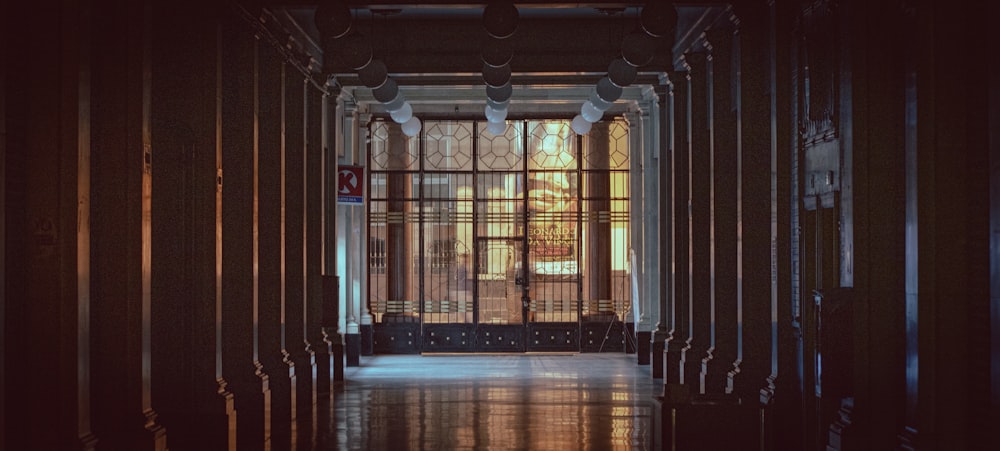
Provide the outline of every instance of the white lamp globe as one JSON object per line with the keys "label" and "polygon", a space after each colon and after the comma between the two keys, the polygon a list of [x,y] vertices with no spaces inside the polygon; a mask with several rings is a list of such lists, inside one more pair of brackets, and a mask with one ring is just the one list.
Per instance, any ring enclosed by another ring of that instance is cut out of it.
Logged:
{"label": "white lamp globe", "polygon": [[399,124],[404,124],[412,118],[413,114],[412,106],[407,102],[402,105],[402,107],[394,111],[390,111],[390,115],[393,121]]}
{"label": "white lamp globe", "polygon": [[573,119],[571,123],[571,127],[575,133],[579,135],[583,135],[587,134],[591,130],[592,122],[586,120],[580,115],[576,115]]}
{"label": "white lamp globe", "polygon": [[487,123],[487,129],[491,134],[496,135],[501,135],[505,133],[507,126],[505,122],[501,120],[502,121],[496,122],[491,122],[493,121]]}
{"label": "white lamp globe", "polygon": [[507,113],[507,109],[496,109],[490,106],[491,105],[486,105],[484,112],[486,117],[489,122],[502,122],[506,119]]}
{"label": "white lamp globe", "polygon": [[603,112],[596,107],[593,103],[588,100],[581,105],[581,111],[580,116],[587,121],[592,123],[596,122],[600,120],[603,114]]}
{"label": "white lamp globe", "polygon": [[403,123],[401,125],[402,132],[407,136],[410,137],[416,136],[419,132],[421,128],[421,122],[415,115]]}

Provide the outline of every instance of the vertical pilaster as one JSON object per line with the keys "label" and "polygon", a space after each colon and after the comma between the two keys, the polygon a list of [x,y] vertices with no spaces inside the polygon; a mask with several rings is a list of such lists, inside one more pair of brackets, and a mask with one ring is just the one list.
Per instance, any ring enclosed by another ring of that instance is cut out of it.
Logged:
{"label": "vertical pilaster", "polygon": [[208,15],[194,19],[173,9],[154,11],[152,72],[157,75],[152,92],[152,134],[157,151],[156,166],[157,181],[152,206],[152,256],[151,308],[152,368],[153,402],[170,434],[170,447],[176,449],[191,449],[196,446],[214,449],[235,449],[236,444],[229,434],[235,431],[234,399],[222,374],[220,330],[221,319],[219,258],[221,225],[218,170],[221,153],[221,36],[216,17]]}
{"label": "vertical pilaster", "polygon": [[[727,383],[728,389],[749,403],[762,400],[762,390],[766,391],[763,400],[768,400],[773,387],[769,387],[769,378],[776,362],[774,354],[777,317],[772,290],[777,283],[772,281],[773,263],[778,256],[772,255],[777,214],[772,191],[775,175],[777,122],[770,55],[768,9],[763,2],[740,6],[736,11],[739,17],[737,70],[739,75],[736,100],[738,133],[737,154],[738,205],[736,209],[739,215],[738,271],[740,304],[740,347],[736,363]],[[763,266],[764,261],[773,262]]]}
{"label": "vertical pilaster", "polygon": [[237,416],[237,444],[240,449],[263,449],[265,441],[264,435],[265,379],[256,375],[261,372],[255,364],[256,358],[255,314],[258,300],[256,259],[257,243],[256,205],[257,135],[257,94],[256,89],[257,43],[247,26],[233,17],[223,21],[223,77],[225,81],[222,91],[222,228],[222,297],[223,321],[222,326],[223,372],[235,396]]}
{"label": "vertical pilaster", "polygon": [[[587,240],[585,244],[586,262],[609,262],[611,257],[611,222],[599,219],[604,215],[610,213],[611,207],[609,199],[610,192],[609,155],[609,122],[603,121],[594,123],[592,133],[587,136],[589,143],[587,155],[588,168],[593,171],[589,173],[586,195],[590,212],[596,214],[588,225]],[[611,301],[611,265],[599,265],[589,269],[586,276],[587,284],[586,289],[590,315],[584,320],[608,322],[607,314],[601,314],[601,305]]]}
{"label": "vertical pilaster", "polygon": [[322,127],[323,169],[323,275],[324,279],[323,302],[323,327],[324,339],[330,351],[332,380],[335,382],[344,380],[344,337],[339,329],[340,313],[339,296],[337,285],[337,196],[336,191],[338,176],[338,168],[336,143],[340,131],[337,126],[340,115],[338,109],[340,88],[332,88],[332,93],[323,96]]}
{"label": "vertical pilaster", "polygon": [[988,417],[976,397],[986,391],[981,365],[971,363],[984,358],[983,304],[989,297],[987,238],[989,177],[988,173],[986,79],[982,61],[975,58],[960,58],[946,65],[948,49],[969,42],[984,42],[984,35],[991,32],[984,14],[971,14],[967,8],[936,4],[917,4],[918,40],[916,44],[917,133],[916,140],[916,183],[906,189],[916,189],[916,249],[908,249],[907,260],[916,260],[916,312],[907,311],[907,332],[917,328],[917,371],[907,370],[908,389],[916,388],[916,447],[923,449],[957,449],[975,446],[987,427],[982,421]]}
{"label": "vertical pilaster", "polygon": [[[369,270],[368,261],[369,249],[368,230],[369,226],[367,208],[355,206],[354,210],[356,218],[354,224],[354,235],[359,238],[359,252],[353,261],[356,262],[353,278],[358,290],[358,305],[357,318],[360,337],[361,355],[374,355],[374,340],[373,317],[370,311],[369,283],[368,285]],[[357,140],[356,153],[353,161],[359,165],[367,165],[369,145],[369,126],[372,116],[370,112],[366,111],[358,114],[354,136]]]}
{"label": "vertical pilaster", "polygon": [[689,195],[691,134],[690,111],[690,72],[677,72],[670,78],[674,80],[672,91],[674,101],[670,120],[674,130],[676,148],[671,154],[671,194],[673,206],[671,218],[670,243],[673,250],[670,268],[672,292],[671,302],[674,320],[669,340],[665,343],[664,380],[665,385],[683,383],[683,352],[688,346],[687,341],[690,336],[690,303],[689,254],[690,232],[689,214],[690,206]]}
{"label": "vertical pilaster", "polygon": [[[656,250],[659,249],[659,230],[660,218],[658,209],[660,192],[659,163],[661,156],[659,134],[658,127],[654,126],[660,114],[658,97],[651,103],[650,114],[651,122],[647,139],[642,141],[642,170],[643,174],[642,183],[642,220],[643,248],[653,252],[644,252],[642,263],[643,269],[642,277],[643,285],[642,292],[644,296],[643,302],[646,306],[646,319],[651,325],[659,319],[659,303],[661,287],[659,283],[660,263]],[[656,90],[661,91],[663,87],[658,85]]]}
{"label": "vertical pilaster", "polygon": [[[738,223],[739,157],[737,145],[740,131],[738,127],[734,93],[737,87],[733,69],[733,29],[728,25],[708,31],[711,65],[711,104],[709,108],[712,146],[711,215],[712,250],[713,334],[710,359],[706,360],[702,375],[704,391],[708,393],[722,393],[726,390],[728,375],[731,371],[739,371],[737,358],[741,347],[740,312],[742,301],[739,290],[739,238]],[[764,178],[767,172],[761,172],[759,177]]]}
{"label": "vertical pilaster", "polygon": [[323,153],[322,132],[324,125],[322,110],[325,94],[308,82],[306,86],[307,106],[306,182],[307,210],[306,251],[307,279],[307,305],[306,340],[310,351],[314,356],[314,388],[315,396],[330,396],[332,380],[330,343],[323,329],[322,319],[323,305],[322,267],[323,263],[323,240],[325,232],[323,225]]}
{"label": "vertical pilaster", "polygon": [[[769,408],[763,410],[761,438],[765,449],[792,449],[798,446],[796,430],[801,419],[795,408],[800,402],[800,394],[797,381],[796,344],[793,325],[792,284],[793,277],[791,236],[792,230],[792,154],[797,145],[797,128],[794,113],[791,53],[791,14],[795,5],[767,0],[770,59],[769,98],[771,106],[770,203],[771,221],[770,238],[771,294],[771,370],[767,384],[761,391],[761,403]],[[741,121],[747,106],[741,106]],[[741,57],[741,68],[745,58]],[[752,14],[737,12],[741,15]]]}
{"label": "vertical pilaster", "polygon": [[[303,341],[305,332],[304,325],[305,318],[304,301],[305,292],[304,261],[304,184],[302,180],[304,176],[304,109],[303,80],[301,74],[286,64],[284,71],[284,213],[285,217],[284,238],[285,295],[284,304],[285,349],[288,355],[289,366],[295,373],[292,379],[293,396],[291,402],[293,424],[308,424],[312,417],[311,376],[310,364]],[[298,436],[293,428],[292,440]]]}
{"label": "vertical pilaster", "polygon": [[694,392],[703,393],[700,381],[703,362],[710,359],[709,353],[712,343],[712,319],[713,313],[712,272],[711,189],[712,166],[711,139],[709,124],[709,106],[711,102],[707,54],[703,53],[689,53],[684,56],[691,69],[691,80],[690,95],[692,99],[690,110],[692,143],[689,152],[689,210],[688,214],[689,228],[689,318],[690,324],[687,347],[682,354],[682,383],[691,386]]}
{"label": "vertical pilaster", "polygon": [[[292,258],[294,243],[289,224],[294,213],[292,206],[299,205],[292,194],[293,179],[299,174],[292,169],[302,170],[293,164],[290,149],[295,148],[299,136],[293,132],[301,119],[293,99],[295,95],[295,75],[289,72],[289,65],[284,62],[281,66],[280,81],[280,145],[279,149],[280,171],[279,187],[280,217],[279,257],[280,285],[280,336],[281,375],[287,375],[288,383],[284,387],[284,378],[278,378],[283,382],[277,387],[276,402],[273,407],[272,414],[283,420],[286,416],[287,407],[288,429],[282,427],[274,433],[279,440],[287,431],[290,448],[295,449],[297,442],[296,423],[298,416],[298,395],[296,362],[297,354],[292,346],[293,330],[298,330],[291,320],[298,311],[291,301],[298,292],[293,276],[298,274],[293,269],[301,271]],[[288,393],[281,393],[286,387]]]}
{"label": "vertical pilaster", "polygon": [[[344,206],[341,226],[343,237],[344,254],[343,271],[344,286],[342,289],[347,307],[347,332],[345,336],[345,353],[347,366],[358,366],[363,351],[361,335],[370,328],[362,327],[366,322],[370,327],[371,319],[368,313],[365,292],[367,285],[367,259],[362,257],[367,255],[367,246],[365,242],[365,210],[356,206]],[[345,137],[345,153],[343,161],[347,164],[361,164],[366,144],[362,137],[367,136],[368,114],[355,109],[349,121],[345,121],[345,130],[351,130]],[[348,252],[347,249],[358,249],[354,252]]]}
{"label": "vertical pilaster", "polygon": [[291,430],[290,399],[292,395],[288,367],[283,361],[282,300],[283,294],[282,185],[282,116],[283,60],[276,50],[270,44],[258,44],[257,85],[257,133],[258,137],[257,168],[257,266],[258,270],[257,298],[257,358],[267,379],[269,409],[264,412],[270,417],[265,419],[265,437],[270,436],[274,447],[289,442]]}
{"label": "vertical pilaster", "polygon": [[151,397],[151,304],[153,151],[151,138],[151,6],[141,4],[130,4],[95,15],[95,48],[101,49],[94,59],[92,200],[93,264],[93,369],[102,376],[93,380],[95,432],[104,439],[102,446],[110,448],[149,450],[166,450],[166,431],[158,422]]}
{"label": "vertical pilaster", "polygon": [[658,297],[652,301],[658,305],[655,327],[652,338],[652,377],[657,378],[664,378],[664,354],[665,344],[670,334],[673,318],[669,305],[672,291],[670,272],[671,253],[670,230],[672,200],[670,190],[671,185],[670,160],[673,149],[673,136],[670,127],[671,83],[667,75],[662,75],[655,89],[657,98],[655,121],[650,125],[656,130],[655,141],[657,155],[658,193],[656,209],[658,213],[657,231],[658,242]]}
{"label": "vertical pilaster", "polygon": [[[636,264],[630,268],[632,280],[636,280],[639,286],[632,293],[638,293],[637,306],[643,302],[646,280],[643,276],[645,269],[643,264],[645,256],[643,225],[643,200],[640,194],[643,189],[643,180],[645,175],[643,169],[643,139],[648,121],[648,111],[642,111],[642,117],[635,113],[628,113],[633,116],[626,115],[630,128],[629,163],[629,187],[630,199],[629,203],[630,235],[630,265],[633,260]],[[648,327],[646,315],[640,310],[640,324],[636,324],[636,330],[641,331]],[[638,340],[648,340],[649,337],[644,331],[636,335]]]}

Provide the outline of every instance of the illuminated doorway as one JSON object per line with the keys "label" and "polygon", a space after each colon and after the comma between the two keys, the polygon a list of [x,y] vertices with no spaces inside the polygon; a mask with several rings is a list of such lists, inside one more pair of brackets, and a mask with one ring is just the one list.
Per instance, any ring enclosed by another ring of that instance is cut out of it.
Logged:
{"label": "illuminated doorway", "polygon": [[376,120],[372,122],[369,157],[369,310],[373,313],[375,353],[457,352],[622,351],[631,305],[628,260],[629,197],[628,126],[623,120],[598,122],[587,136],[575,136],[566,120],[509,120],[505,133],[493,136],[480,121],[426,120],[419,139],[407,139],[393,122]]}

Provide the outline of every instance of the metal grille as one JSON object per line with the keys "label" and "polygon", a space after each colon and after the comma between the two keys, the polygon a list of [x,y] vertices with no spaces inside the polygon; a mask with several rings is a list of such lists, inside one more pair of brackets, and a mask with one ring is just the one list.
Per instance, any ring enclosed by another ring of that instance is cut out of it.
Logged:
{"label": "metal grille", "polygon": [[[378,119],[372,123],[370,160],[369,249],[371,309],[377,323],[416,322],[423,324],[516,325],[528,323],[551,324],[550,328],[587,321],[609,321],[623,318],[631,306],[627,258],[629,243],[628,125],[620,120],[597,123],[588,136],[576,136],[565,120],[510,121],[503,135],[492,135],[481,122],[425,120],[421,139],[405,138],[396,125]],[[572,339],[563,341],[576,345],[578,331],[566,331]],[[526,287],[529,301],[526,313],[521,308]],[[496,341],[497,330],[478,339]]]}

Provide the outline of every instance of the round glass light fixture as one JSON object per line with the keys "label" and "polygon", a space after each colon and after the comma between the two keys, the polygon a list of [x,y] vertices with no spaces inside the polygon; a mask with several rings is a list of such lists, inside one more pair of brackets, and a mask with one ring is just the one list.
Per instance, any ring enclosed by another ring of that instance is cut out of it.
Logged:
{"label": "round glass light fixture", "polygon": [[495,110],[507,109],[510,103],[509,99],[505,101],[501,102],[495,101],[492,99],[487,98],[486,104]]}
{"label": "round glass light fixture", "polygon": [[613,102],[609,102],[602,99],[598,94],[596,87],[594,89],[593,87],[589,96],[589,102],[593,104],[596,108],[602,111],[607,111],[613,104]]}
{"label": "round glass light fixture", "polygon": [[384,104],[386,111],[392,112],[398,110],[403,107],[406,102],[405,97],[401,91],[399,91],[396,97],[391,101]]}
{"label": "round glass light fixture", "polygon": [[392,79],[390,78],[378,88],[372,89],[372,93],[375,99],[381,103],[388,103],[395,99],[399,94],[398,84]]}
{"label": "round glass light fixture", "polygon": [[415,116],[413,116],[405,122],[401,124],[402,131],[405,135],[409,137],[413,137],[417,135],[420,131],[421,127],[421,121]]}
{"label": "round glass light fixture", "polygon": [[381,60],[373,59],[369,64],[358,70],[358,75],[360,80],[366,87],[374,89],[383,85],[388,78],[387,67]]}
{"label": "round glass light fixture", "polygon": [[573,119],[571,123],[571,127],[576,134],[581,135],[588,134],[592,126],[592,123],[586,120],[580,115],[576,115]]}
{"label": "round glass light fixture", "polygon": [[623,92],[622,88],[616,85],[607,77],[602,77],[595,86],[597,95],[604,101],[609,103],[613,103],[619,99]]}
{"label": "round glass light fixture", "polygon": [[496,102],[506,102],[511,98],[512,94],[512,86],[509,82],[500,87],[496,87],[487,85],[486,89],[487,97],[492,100]]}
{"label": "round glass light fixture", "polygon": [[623,39],[621,47],[621,52],[622,56],[627,63],[633,66],[638,67],[648,64],[652,60],[655,50],[655,43],[652,37],[643,32],[636,31],[626,35]]}
{"label": "round glass light fixture", "polygon": [[603,117],[603,112],[595,107],[589,100],[582,104],[581,109],[580,116],[588,122],[593,123],[598,121]]}
{"label": "round glass light fixture", "polygon": [[489,122],[503,122],[506,118],[508,112],[506,108],[502,109],[493,109],[490,105],[486,105],[484,113],[486,117]]}
{"label": "round glass light fixture", "polygon": [[486,127],[489,132],[494,135],[501,135],[505,133],[507,126],[506,121],[500,121],[498,122],[488,122]]}
{"label": "round glass light fixture", "polygon": [[511,69],[509,64],[505,64],[501,66],[497,67],[484,63],[482,72],[485,83],[490,86],[501,87],[511,81]]}
{"label": "round glass light fixture", "polygon": [[333,38],[338,38],[344,36],[351,30],[353,18],[346,2],[321,2],[314,14],[314,22],[317,28],[324,37]]}
{"label": "round glass light fixture", "polygon": [[517,28],[519,16],[516,6],[510,1],[494,2],[486,6],[483,13],[483,25],[488,34],[496,38],[501,39],[507,38],[514,34]]}
{"label": "round glass light fixture", "polygon": [[[349,67],[352,70],[359,70],[369,64],[373,57],[373,52],[371,44],[368,38],[360,33],[351,33],[331,43],[328,39],[324,48],[324,54],[330,54],[338,56],[345,66]],[[326,52],[330,49],[330,53]]]}
{"label": "round glass light fixture", "polygon": [[390,111],[390,115],[393,121],[399,124],[403,124],[410,120],[413,116],[413,112],[412,107],[408,102],[404,102],[402,107],[394,111]]}
{"label": "round glass light fixture", "polygon": [[481,56],[485,64],[496,67],[500,67],[511,62],[513,55],[513,51],[511,43],[507,40],[488,38],[483,43]]}
{"label": "round glass light fixture", "polygon": [[657,38],[669,35],[675,33],[678,16],[677,12],[673,4],[656,0],[647,2],[642,9],[640,13],[640,22],[643,30],[649,35]]}
{"label": "round glass light fixture", "polygon": [[614,84],[620,87],[625,87],[631,85],[635,80],[637,76],[637,68],[631,65],[622,58],[617,58],[610,63],[608,70],[608,77]]}

